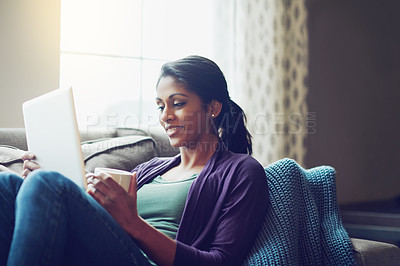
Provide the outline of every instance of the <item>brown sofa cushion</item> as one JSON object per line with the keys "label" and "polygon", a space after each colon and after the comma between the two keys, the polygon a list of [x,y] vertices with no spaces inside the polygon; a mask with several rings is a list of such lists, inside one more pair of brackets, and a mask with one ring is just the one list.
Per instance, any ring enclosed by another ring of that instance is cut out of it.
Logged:
{"label": "brown sofa cushion", "polygon": [[93,172],[95,167],[105,167],[131,171],[134,167],[143,162],[145,162],[155,157],[155,144],[153,138],[146,136],[126,136],[122,137],[119,137],[89,141],[82,143],[82,148],[85,164],[86,171]]}

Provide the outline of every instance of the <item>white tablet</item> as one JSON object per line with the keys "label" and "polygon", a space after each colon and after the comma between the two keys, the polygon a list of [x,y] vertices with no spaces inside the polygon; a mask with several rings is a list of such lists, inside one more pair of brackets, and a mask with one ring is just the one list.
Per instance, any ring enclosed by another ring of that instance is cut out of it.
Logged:
{"label": "white tablet", "polygon": [[86,181],[83,157],[81,147],[80,137],[77,123],[73,97],[72,88],[58,89],[23,103],[23,111],[28,149],[36,155],[36,161],[44,170],[55,171],[59,172],[72,180],[81,187],[86,188]]}

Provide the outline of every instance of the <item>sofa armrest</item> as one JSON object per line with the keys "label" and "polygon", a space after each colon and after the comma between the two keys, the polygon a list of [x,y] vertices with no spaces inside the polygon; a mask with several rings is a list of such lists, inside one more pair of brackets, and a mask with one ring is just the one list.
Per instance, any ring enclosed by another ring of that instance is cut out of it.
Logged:
{"label": "sofa armrest", "polygon": [[[0,128],[0,145],[6,145],[15,147],[25,151],[29,148],[27,148],[26,134],[24,128]],[[116,129],[103,129],[95,130],[97,129],[92,130],[88,131],[81,130],[80,132],[81,142],[94,139],[109,138],[117,137],[117,133]]]}
{"label": "sofa armrest", "polygon": [[12,146],[18,148],[22,150],[27,150],[26,138],[25,129],[23,128],[0,128],[0,145],[5,145]]}
{"label": "sofa armrest", "polygon": [[384,266],[399,265],[400,261],[400,248],[392,244],[381,242],[367,240],[363,239],[351,238],[351,241],[353,246],[355,258],[358,265],[377,265]]}

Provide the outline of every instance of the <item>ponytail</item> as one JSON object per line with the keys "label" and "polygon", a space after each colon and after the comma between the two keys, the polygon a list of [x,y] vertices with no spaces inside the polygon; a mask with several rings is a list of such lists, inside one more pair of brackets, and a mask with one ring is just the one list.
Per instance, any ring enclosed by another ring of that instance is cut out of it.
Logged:
{"label": "ponytail", "polygon": [[224,105],[228,106],[222,109],[222,111],[215,121],[215,126],[217,127],[218,131],[219,138],[223,141],[230,151],[238,153],[242,153],[252,155],[252,144],[251,135],[248,131],[246,127],[246,118],[245,114],[241,108],[233,101],[229,99]]}

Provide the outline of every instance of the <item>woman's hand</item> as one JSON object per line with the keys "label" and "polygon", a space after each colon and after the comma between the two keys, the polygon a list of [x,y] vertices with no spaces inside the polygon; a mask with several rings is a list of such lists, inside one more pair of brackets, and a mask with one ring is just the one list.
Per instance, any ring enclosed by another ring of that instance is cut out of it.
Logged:
{"label": "woman's hand", "polygon": [[32,152],[27,151],[21,157],[24,162],[23,163],[23,171],[21,176],[25,179],[28,175],[31,172],[37,169],[41,168],[37,163],[33,161],[34,159],[35,161],[36,157]]}
{"label": "woman's hand", "polygon": [[144,252],[159,265],[173,265],[177,246],[176,242],[153,227],[145,222],[137,213],[137,185],[136,174],[134,171],[128,193],[108,175],[104,172],[97,176],[91,173],[86,175],[88,185],[87,192],[106,209],[122,228],[135,239]]}
{"label": "woman's hand", "polygon": [[128,193],[116,182],[110,176],[105,173],[101,173],[97,175],[90,173],[86,175],[88,185],[87,192],[101,205],[106,209],[122,228],[129,232],[134,225],[140,223],[141,219],[138,214],[137,209],[137,188],[136,174],[134,171]]}

